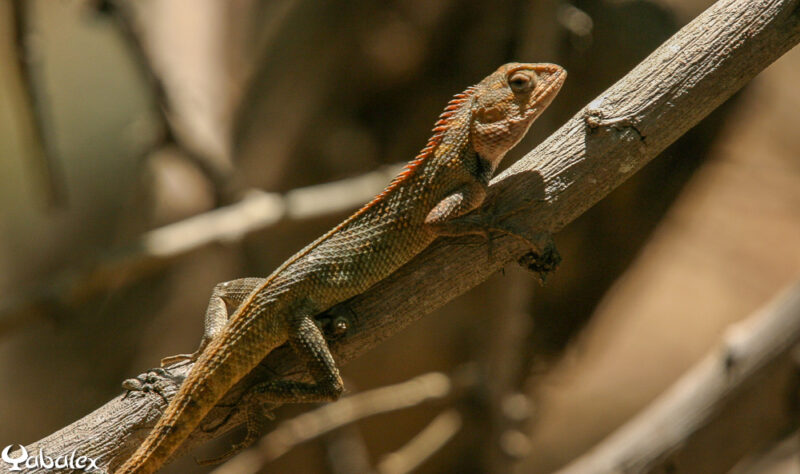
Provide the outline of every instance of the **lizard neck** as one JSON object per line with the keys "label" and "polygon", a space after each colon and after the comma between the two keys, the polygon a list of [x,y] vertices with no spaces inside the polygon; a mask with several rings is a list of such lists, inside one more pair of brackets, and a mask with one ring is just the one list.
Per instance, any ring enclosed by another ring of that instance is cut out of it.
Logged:
{"label": "lizard neck", "polygon": [[[469,145],[469,128],[471,120],[471,106],[475,86],[471,86],[461,93],[457,94],[450,100],[434,125],[433,132],[426,145],[413,160],[411,160],[386,188],[371,201],[364,206],[350,218],[354,218],[375,206],[404,183],[413,179],[425,165],[437,166],[442,162],[466,152]],[[450,137],[458,137],[459,139],[451,141]]]}

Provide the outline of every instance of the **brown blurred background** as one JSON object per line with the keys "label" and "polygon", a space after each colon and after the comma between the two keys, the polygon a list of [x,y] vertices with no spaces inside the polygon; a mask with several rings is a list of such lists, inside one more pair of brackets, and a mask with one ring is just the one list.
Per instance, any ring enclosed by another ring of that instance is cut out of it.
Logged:
{"label": "brown blurred background", "polygon": [[[34,441],[75,420],[120,393],[120,381],[157,365],[161,357],[193,350],[200,338],[204,308],[214,283],[244,276],[266,275],[290,255],[346,215],[347,210],[312,219],[285,220],[234,241],[206,245],[178,257],[143,263],[118,256],[146,231],[236,202],[251,188],[280,192],[351,177],[413,157],[425,142],[433,121],[449,98],[507,61],[556,62],[570,71],[561,95],[507,160],[512,163],[704,9],[707,0],[536,0],[462,1],[144,0],[139,2],[0,0],[0,390],[0,446]],[[791,51],[633,178],[555,237],[565,261],[543,288],[527,273],[512,266],[343,369],[350,392],[396,383],[429,371],[457,372],[467,366],[479,373],[477,385],[460,398],[365,419],[351,433],[373,464],[408,441],[449,405],[458,408],[464,426],[418,472],[550,472],[588,449],[652,400],[715,344],[727,326],[755,311],[800,274],[800,50]],[[268,466],[269,472],[341,472],[330,436],[304,444]],[[164,472],[208,472],[187,457],[170,465]],[[225,438],[194,454],[201,458],[222,451],[234,438]],[[520,392],[529,403],[513,417],[507,412]],[[277,421],[291,418],[308,407],[284,407]],[[112,260],[111,271],[95,272]]]}

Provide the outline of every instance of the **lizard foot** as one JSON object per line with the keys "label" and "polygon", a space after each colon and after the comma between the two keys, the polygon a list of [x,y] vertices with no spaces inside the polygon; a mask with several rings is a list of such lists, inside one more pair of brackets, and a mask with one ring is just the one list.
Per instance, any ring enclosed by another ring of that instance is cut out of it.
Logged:
{"label": "lizard foot", "polygon": [[562,260],[561,256],[557,250],[553,241],[551,240],[544,245],[541,252],[532,251],[527,253],[517,260],[520,265],[537,274],[542,285],[546,284],[546,279],[549,274],[555,271]]}
{"label": "lizard foot", "polygon": [[520,210],[499,214],[491,212],[460,217],[445,223],[442,227],[446,226],[446,235],[461,235],[470,234],[482,236],[486,242],[489,261],[494,260],[494,241],[498,236],[505,235],[512,237],[522,242],[534,255],[544,255],[548,248],[553,248],[552,239],[549,234],[539,232],[535,233],[524,229],[517,228],[510,222],[506,220]]}
{"label": "lizard foot", "polygon": [[327,341],[333,341],[341,338],[345,336],[352,326],[351,319],[353,315],[349,313],[345,315],[340,307],[336,306],[316,316],[314,320],[315,324],[319,327]]}
{"label": "lizard foot", "polygon": [[[213,465],[222,463],[238,453],[254,444],[265,430],[266,422],[275,418],[274,414],[251,396],[246,396],[243,401],[245,412],[245,420],[246,434],[243,440],[235,444],[226,452],[219,456],[204,460],[194,459],[200,465]],[[225,419],[229,418],[233,411]]]}
{"label": "lizard foot", "polygon": [[[516,215],[529,209],[529,205],[522,205],[504,212],[491,211],[482,217],[489,232],[510,236],[524,243],[531,250],[518,259],[518,264],[539,275],[540,283],[544,284],[548,274],[554,272],[562,259],[556,247],[551,234],[544,232],[532,232],[527,229],[516,228],[513,224],[513,220],[508,220]],[[489,251],[491,257],[491,234],[489,234]]]}
{"label": "lizard foot", "polygon": [[134,378],[125,379],[122,383],[122,388],[127,391],[124,397],[128,397],[132,392],[150,393],[154,393],[160,396],[166,403],[168,400],[166,393],[173,383],[169,378],[168,372],[162,368],[155,368]]}

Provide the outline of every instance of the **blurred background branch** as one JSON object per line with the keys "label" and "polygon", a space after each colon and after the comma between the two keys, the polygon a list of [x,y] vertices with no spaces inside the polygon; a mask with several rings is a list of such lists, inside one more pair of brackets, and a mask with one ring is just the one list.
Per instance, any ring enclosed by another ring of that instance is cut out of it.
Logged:
{"label": "blurred background branch", "polygon": [[[163,148],[174,147],[202,171],[211,182],[218,202],[223,203],[230,202],[239,190],[235,189],[231,181],[233,169],[230,151],[229,134],[228,125],[196,104],[187,105],[186,100],[181,100],[180,91],[177,87],[167,88],[160,74],[170,72],[158,68],[158,39],[151,36],[157,36],[158,32],[149,31],[151,37],[147,38],[148,31],[137,24],[136,3],[119,0],[97,0],[95,6],[96,10],[112,19],[142,77],[151,89],[155,110],[159,112],[163,134],[161,138],[153,147],[153,151]],[[194,15],[202,16],[208,19],[218,18],[212,2],[199,2],[194,8]],[[192,122],[185,119],[188,115],[205,118],[210,121],[217,120],[203,129],[199,126],[192,126]],[[209,144],[209,129],[218,142],[215,147]],[[224,70],[224,65],[214,64],[210,67],[216,70]],[[210,59],[220,61],[221,57]],[[151,11],[151,15],[159,14]]]}
{"label": "blurred background branch", "polygon": [[96,262],[85,262],[82,267],[64,270],[49,281],[5,299],[0,307],[0,338],[7,337],[12,330],[36,321],[31,315],[52,312],[69,313],[100,295],[133,284],[162,270],[179,258],[185,257],[202,248],[215,243],[233,245],[249,234],[267,229],[281,223],[319,218],[352,210],[366,202],[383,189],[386,183],[400,170],[402,165],[395,165],[336,182],[323,184],[292,190],[284,194],[250,190],[239,202],[187,218],[144,233],[136,242],[128,246],[111,250],[107,255],[99,257]]}
{"label": "blurred background branch", "polygon": [[467,370],[462,369],[459,377],[453,378],[445,374],[439,373],[423,374],[405,382],[358,393],[307,412],[293,419],[282,422],[277,428],[264,436],[257,445],[241,453],[214,471],[216,474],[251,473],[259,472],[266,465],[289,451],[299,444],[306,442],[367,417],[416,406],[425,402],[454,397],[453,391],[462,392],[470,385],[475,385],[475,377],[469,377]]}
{"label": "blurred background branch", "polygon": [[377,472],[387,474],[402,474],[413,472],[421,466],[427,459],[440,450],[443,445],[456,435],[462,426],[462,416],[456,409],[449,409],[436,416],[428,425],[406,444],[396,451],[385,455],[377,465]]}
{"label": "blurred background branch", "polygon": [[65,180],[53,138],[47,126],[53,124],[49,117],[49,104],[44,93],[37,92],[37,85],[42,82],[36,79],[37,65],[41,66],[41,51],[36,50],[36,37],[30,31],[28,22],[30,3],[23,0],[11,0],[11,5],[16,47],[16,65],[21,78],[22,91],[24,92],[23,100],[28,112],[27,128],[29,128],[31,136],[26,145],[29,151],[28,158],[40,183],[46,206],[53,209],[66,205],[67,196]]}
{"label": "blurred background branch", "polygon": [[[559,470],[559,474],[579,474],[621,472],[727,472],[740,460],[740,456],[725,456],[726,453],[754,452],[780,440],[785,434],[797,430],[799,399],[798,344],[800,340],[800,281],[776,295],[774,300],[751,316],[731,326],[718,346],[653,403],[585,455]],[[734,448],[711,457],[702,455],[722,439]]]}

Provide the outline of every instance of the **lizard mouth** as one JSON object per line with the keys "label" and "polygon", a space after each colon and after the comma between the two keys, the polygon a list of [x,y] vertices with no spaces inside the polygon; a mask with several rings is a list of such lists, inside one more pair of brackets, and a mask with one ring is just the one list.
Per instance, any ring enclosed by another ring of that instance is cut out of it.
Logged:
{"label": "lizard mouth", "polygon": [[522,70],[533,72],[537,76],[538,83],[528,98],[527,105],[524,115],[525,120],[535,119],[550,103],[565,82],[567,74],[566,70],[556,64],[541,63],[537,64],[523,64],[512,69],[509,74]]}
{"label": "lizard mouth", "polygon": [[521,64],[509,70],[507,75],[511,76],[515,73],[521,71],[530,71],[535,74],[539,83],[534,89],[531,95],[531,102],[535,102],[542,97],[546,97],[561,88],[565,81],[567,74],[566,70],[555,64],[541,63],[535,64]]}

